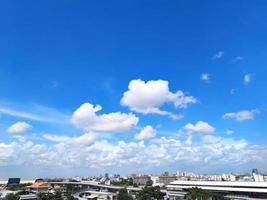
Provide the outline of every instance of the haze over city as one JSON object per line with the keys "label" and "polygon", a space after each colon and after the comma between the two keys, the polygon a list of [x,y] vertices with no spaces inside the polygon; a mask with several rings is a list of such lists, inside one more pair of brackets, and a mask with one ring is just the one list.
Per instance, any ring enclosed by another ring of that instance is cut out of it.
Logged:
{"label": "haze over city", "polygon": [[167,171],[174,173],[178,171],[186,171],[201,174],[244,173],[256,168],[261,172],[267,172],[267,114],[267,96],[266,91],[267,77],[267,1],[261,1],[137,1],[12,1],[1,1],[0,13],[0,181],[9,177],[35,178],[88,176],[108,173],[113,174],[157,174]]}

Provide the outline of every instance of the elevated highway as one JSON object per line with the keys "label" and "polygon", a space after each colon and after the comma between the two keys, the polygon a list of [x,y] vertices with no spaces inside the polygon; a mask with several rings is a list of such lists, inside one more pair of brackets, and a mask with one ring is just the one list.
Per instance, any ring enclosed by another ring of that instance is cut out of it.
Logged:
{"label": "elevated highway", "polygon": [[[47,184],[64,185],[77,185],[88,186],[100,188],[107,189],[115,190],[119,190],[125,188],[124,186],[120,186],[108,185],[102,184],[92,181],[86,181],[74,182],[70,182],[64,181],[66,182],[46,182]],[[129,186],[131,187],[126,187],[127,190],[133,192],[137,192],[141,190],[143,188],[141,187],[133,187]],[[166,193],[166,190],[161,190],[161,192]]]}
{"label": "elevated highway", "polygon": [[[126,187],[121,186],[117,186],[111,185],[100,184],[96,182],[92,181],[88,181],[74,182],[68,182],[64,181],[66,182],[46,182],[47,184],[62,185],[77,185],[88,186],[101,188],[106,189],[119,190],[124,188]],[[141,190],[143,188],[131,187],[127,187],[125,188],[129,191],[132,191],[137,192]]]}

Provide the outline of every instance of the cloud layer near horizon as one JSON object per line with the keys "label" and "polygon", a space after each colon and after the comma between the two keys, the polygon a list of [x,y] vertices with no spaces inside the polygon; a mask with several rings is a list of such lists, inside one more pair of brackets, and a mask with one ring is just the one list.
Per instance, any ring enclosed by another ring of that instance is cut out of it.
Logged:
{"label": "cloud layer near horizon", "polygon": [[195,166],[199,165],[214,166],[214,167],[222,165],[235,166],[245,165],[252,162],[257,163],[267,159],[267,149],[262,146],[249,144],[246,140],[236,140],[232,138],[225,138],[207,135],[202,137],[203,143],[195,141],[193,145],[189,145],[178,139],[162,137],[153,139],[146,143],[144,141],[136,142],[127,142],[120,140],[114,143],[104,140],[95,140],[95,135],[92,133],[87,133],[77,137],[71,137],[51,135],[43,135],[44,138],[55,143],[51,146],[43,144],[35,144],[29,140],[19,141],[14,141],[10,143],[0,143],[0,166],[17,165],[32,165],[46,167],[75,167],[77,168],[86,166],[92,169],[101,169],[104,171],[110,167],[117,168],[117,167],[126,169],[130,166],[134,166],[141,171],[150,170],[157,167],[174,166],[179,162],[185,165],[190,165]]}
{"label": "cloud layer near horizon", "polygon": [[[47,168],[67,167],[72,168],[85,168],[105,171],[112,169],[119,169],[129,173],[136,172],[133,170],[148,171],[157,168],[163,169],[167,167],[175,168],[177,165],[194,167],[199,166],[215,167],[227,164],[230,167],[243,166],[257,164],[267,167],[262,161],[267,159],[267,147],[263,145],[258,145],[251,143],[244,139],[237,139],[232,135],[233,130],[227,128],[224,136],[217,134],[215,125],[200,119],[193,122],[187,122],[178,127],[176,132],[164,134],[160,126],[144,124],[139,120],[149,114],[155,114],[169,117],[173,119],[181,119],[181,115],[166,110],[164,106],[169,103],[176,109],[186,108],[191,104],[197,103],[196,97],[189,96],[180,90],[171,93],[168,81],[160,80],[151,80],[146,82],[139,79],[130,81],[128,88],[123,94],[120,103],[132,112],[105,112],[100,105],[86,102],[77,107],[70,116],[46,108],[46,113],[54,113],[62,119],[70,119],[69,123],[83,133],[75,135],[65,134],[61,135],[44,133],[38,135],[37,140],[29,138],[27,134],[21,135],[13,135],[17,133],[23,133],[35,128],[23,120],[12,124],[6,130],[14,138],[12,142],[0,141],[0,167],[7,166],[27,166],[32,165]],[[228,112],[223,115],[222,119],[233,119],[239,122],[253,120],[259,112],[258,108],[253,110],[243,110],[236,112]],[[30,114],[23,112],[8,112],[0,108],[0,112],[31,120],[41,122],[42,116],[34,117]],[[127,135],[127,139],[120,139],[119,134]],[[52,122],[61,121],[54,118]],[[104,133],[110,133],[108,137]],[[47,117],[45,122],[50,121]]]}

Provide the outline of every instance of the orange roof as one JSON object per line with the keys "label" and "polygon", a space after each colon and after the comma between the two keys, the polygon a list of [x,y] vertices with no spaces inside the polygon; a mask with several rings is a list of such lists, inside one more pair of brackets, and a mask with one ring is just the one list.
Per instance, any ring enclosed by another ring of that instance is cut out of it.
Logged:
{"label": "orange roof", "polygon": [[39,182],[37,182],[28,187],[31,188],[37,188],[35,189],[42,188],[48,188],[49,186],[47,184]]}

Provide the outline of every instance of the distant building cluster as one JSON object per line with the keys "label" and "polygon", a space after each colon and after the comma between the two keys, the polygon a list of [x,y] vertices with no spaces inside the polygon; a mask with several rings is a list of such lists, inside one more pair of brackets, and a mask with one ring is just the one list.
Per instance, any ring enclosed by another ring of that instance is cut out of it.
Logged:
{"label": "distant building cluster", "polygon": [[267,174],[259,173],[257,169],[253,169],[251,173],[238,174],[232,173],[226,173],[214,175],[202,175],[196,174],[192,172],[179,172],[175,173],[165,172],[159,175],[149,174],[134,174],[127,176],[121,176],[118,174],[111,175],[107,173],[103,176],[102,175],[98,176],[88,177],[79,177],[73,178],[77,181],[94,181],[105,184],[109,185],[115,182],[119,182],[119,181],[131,178],[134,184],[139,186],[146,185],[150,180],[153,186],[163,186],[169,184],[169,183],[177,180],[186,181],[233,181],[263,182],[267,182]]}

